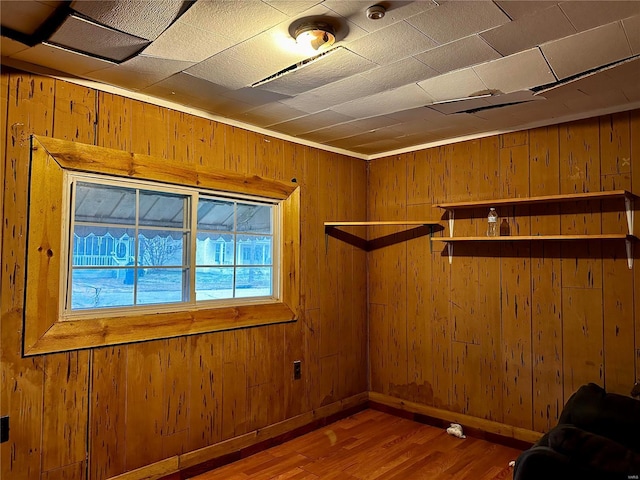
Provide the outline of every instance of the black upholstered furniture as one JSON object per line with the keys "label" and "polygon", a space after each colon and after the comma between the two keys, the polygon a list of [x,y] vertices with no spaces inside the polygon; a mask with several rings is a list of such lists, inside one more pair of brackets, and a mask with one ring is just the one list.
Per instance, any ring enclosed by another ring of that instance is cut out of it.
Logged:
{"label": "black upholstered furniture", "polygon": [[640,401],[626,396],[608,393],[596,384],[591,383],[581,387],[569,398],[562,411],[557,425],[546,434],[532,447],[519,455],[514,468],[513,480],[565,480],[569,479],[596,480],[640,479]]}

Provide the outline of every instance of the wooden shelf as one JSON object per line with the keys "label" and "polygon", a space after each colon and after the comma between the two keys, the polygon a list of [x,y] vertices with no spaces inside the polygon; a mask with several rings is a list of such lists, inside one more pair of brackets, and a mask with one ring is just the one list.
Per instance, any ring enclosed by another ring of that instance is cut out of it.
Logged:
{"label": "wooden shelf", "polygon": [[324,222],[325,227],[353,226],[374,226],[397,225],[441,225],[441,222],[437,221],[350,221],[348,222]]}
{"label": "wooden shelf", "polygon": [[572,201],[597,200],[611,198],[633,198],[635,195],[625,190],[615,190],[609,191],[567,194],[544,196],[514,198],[492,199],[473,201],[444,203],[432,205],[435,207],[446,209],[464,208],[487,207],[502,205],[533,204],[540,203],[551,203]]}
{"label": "wooden shelf", "polygon": [[625,234],[595,234],[591,235],[556,235],[502,236],[493,237],[483,236],[455,237],[432,237],[432,241],[444,242],[448,243],[453,242],[500,241],[555,241],[578,240],[595,240],[599,239],[604,240],[637,240],[636,236]]}

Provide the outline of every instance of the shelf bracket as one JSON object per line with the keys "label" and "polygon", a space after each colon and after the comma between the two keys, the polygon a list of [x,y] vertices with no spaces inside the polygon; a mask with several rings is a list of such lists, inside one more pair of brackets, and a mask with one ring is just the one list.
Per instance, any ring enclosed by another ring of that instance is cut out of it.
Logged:
{"label": "shelf bracket", "polygon": [[453,252],[453,243],[449,242],[447,245],[448,251],[449,264],[451,265],[452,264]]}
{"label": "shelf bracket", "polygon": [[625,198],[625,207],[628,227],[628,231],[629,235],[634,235],[634,219],[633,200],[628,194]]}
{"label": "shelf bracket", "polygon": [[633,254],[633,244],[631,239],[626,239],[625,241],[626,245],[626,249],[628,265],[628,268],[631,269],[633,268],[633,259],[634,261]]}
{"label": "shelf bracket", "polygon": [[453,237],[454,227],[455,222],[454,219],[454,211],[455,210],[451,209],[449,210],[448,211],[448,217],[449,227],[450,237]]}

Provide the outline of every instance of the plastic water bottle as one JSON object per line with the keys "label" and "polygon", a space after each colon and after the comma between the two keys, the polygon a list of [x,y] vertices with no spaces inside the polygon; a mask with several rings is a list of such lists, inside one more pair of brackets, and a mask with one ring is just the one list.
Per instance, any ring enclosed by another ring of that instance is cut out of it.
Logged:
{"label": "plastic water bottle", "polygon": [[499,236],[498,217],[496,210],[492,207],[489,212],[488,217],[488,225],[487,236],[491,237],[495,237]]}

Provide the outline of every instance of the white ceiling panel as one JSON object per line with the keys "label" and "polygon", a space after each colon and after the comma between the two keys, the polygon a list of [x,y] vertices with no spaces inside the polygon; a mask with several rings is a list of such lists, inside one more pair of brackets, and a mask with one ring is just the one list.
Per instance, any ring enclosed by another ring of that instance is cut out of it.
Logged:
{"label": "white ceiling panel", "polygon": [[108,28],[74,15],[66,18],[60,27],[50,36],[49,41],[53,43],[79,51],[116,61],[122,61],[136,53],[149,44],[148,40]]}
{"label": "white ceiling panel", "polygon": [[182,0],[130,1],[124,0],[118,0],[102,2],[98,1],[74,0],[71,5],[74,10],[105,25],[117,30],[150,40],[157,38],[175,19],[179,13],[183,4]]}
{"label": "white ceiling panel", "polygon": [[326,85],[367,70],[373,68],[375,64],[360,56],[344,48],[338,47],[325,54],[316,60],[297,69],[288,72],[256,88],[292,96]]}
{"label": "white ceiling panel", "polygon": [[346,122],[354,118],[331,111],[324,111],[318,113],[276,124],[270,125],[269,129],[295,136],[330,126]]}
{"label": "white ceiling panel", "polygon": [[486,92],[487,87],[472,68],[468,68],[437,76],[417,84],[436,101],[443,101],[452,100],[475,95]]}
{"label": "white ceiling panel", "polygon": [[142,52],[144,55],[174,60],[188,61],[196,63],[200,62],[236,44],[228,38],[220,35],[211,29],[202,29],[179,20],[166,30]]}
{"label": "white ceiling panel", "polygon": [[275,102],[265,106],[254,108],[244,113],[242,117],[244,121],[257,126],[264,127],[270,125],[284,122],[288,120],[306,115],[306,112],[290,107],[279,102]]}
{"label": "white ceiling panel", "polygon": [[426,52],[417,55],[414,57],[440,73],[444,73],[474,65],[480,63],[496,59],[502,56],[490,46],[483,39],[477,35],[472,35],[465,38],[437,47]]}
{"label": "white ceiling panel", "polygon": [[628,57],[632,54],[621,22],[616,22],[545,44],[541,48],[546,58],[558,78],[563,79]]}
{"label": "white ceiling panel", "polygon": [[440,44],[444,44],[467,36],[487,30],[506,23],[510,21],[509,17],[500,10],[493,2],[484,0],[475,1],[449,1],[444,3],[436,8],[422,14],[411,17],[407,21],[425,34]]}
{"label": "white ceiling panel", "polygon": [[380,2],[387,8],[384,18],[377,20],[372,20],[367,17],[366,12],[368,7],[378,3],[374,1],[350,0],[325,0],[322,4],[343,17],[347,18],[349,22],[355,24],[369,32],[379,30],[410,17],[427,11],[438,6],[435,2],[429,0],[415,1],[417,2],[406,1]]}
{"label": "white ceiling panel", "polygon": [[181,17],[183,21],[199,28],[212,30],[220,35],[231,39],[237,42],[241,42],[270,28],[287,19],[286,15],[277,9],[261,1],[250,0],[248,1],[198,1]]}
{"label": "white ceiling panel", "polygon": [[208,97],[217,97],[222,95],[230,90],[223,87],[185,73],[180,72],[147,87],[141,90],[146,94],[174,101],[178,103],[191,106],[198,103],[201,98]]}
{"label": "white ceiling panel", "polygon": [[631,48],[634,55],[640,55],[640,15],[638,15],[633,17],[626,19],[622,22],[625,32]]}
{"label": "white ceiling panel", "polygon": [[362,37],[352,42],[347,42],[347,48],[360,55],[380,65],[386,65],[415,54],[423,52],[437,45],[434,41],[407,23],[402,21],[368,35]]}
{"label": "white ceiling panel", "polygon": [[496,90],[502,93],[510,93],[556,82],[556,79],[538,47],[515,54],[473,67],[474,70],[490,91]]}
{"label": "white ceiling panel", "polygon": [[29,49],[29,47],[17,41],[11,39],[7,37],[2,36],[0,39],[0,54],[4,57],[8,57],[12,56],[21,51]]}
{"label": "white ceiling panel", "polygon": [[201,78],[230,89],[238,89],[246,87],[261,79],[262,72],[257,73],[253,67],[239,61],[232,50],[228,49],[205,60],[185,70],[186,73]]}
{"label": "white ceiling panel", "polygon": [[548,1],[526,0],[504,0],[495,2],[513,21],[535,13],[558,4],[558,1]]}
{"label": "white ceiling panel", "polygon": [[449,115],[476,109],[489,107],[491,105],[486,98],[471,98],[463,100],[439,104],[430,105],[429,108],[445,115]]}
{"label": "white ceiling panel", "polygon": [[353,125],[348,122],[342,124],[321,129],[304,134],[302,137],[308,140],[325,144],[343,138],[358,134],[368,130],[359,126]]}
{"label": "white ceiling panel", "polygon": [[322,0],[262,0],[266,3],[275,8],[286,15],[291,16],[295,16],[301,13],[322,2]]}
{"label": "white ceiling panel", "polygon": [[48,19],[54,12],[57,7],[65,2],[46,2],[9,1],[3,0],[0,4],[2,19],[2,26],[24,34],[31,34],[35,33],[42,23]]}
{"label": "white ceiling panel", "polygon": [[415,84],[411,84],[399,88],[382,92],[372,97],[367,97],[356,100],[332,107],[331,110],[354,117],[363,117],[383,115],[424,105],[431,103],[434,100],[422,89]]}
{"label": "white ceiling panel", "polygon": [[138,56],[120,64],[86,74],[88,78],[113,85],[118,85],[126,82],[129,89],[138,90],[145,88],[189,67],[193,63],[171,60],[159,59],[151,57]]}
{"label": "white ceiling panel", "polygon": [[443,115],[429,107],[420,107],[392,113],[387,116],[397,120],[402,123],[417,122],[437,122],[443,120]]}
{"label": "white ceiling panel", "polygon": [[11,55],[11,58],[22,61],[47,67],[59,71],[69,73],[74,75],[83,76],[91,72],[113,67],[115,63],[76,53],[53,45],[39,44],[38,45],[18,52]]}
{"label": "white ceiling panel", "polygon": [[589,29],[618,20],[640,14],[640,2],[636,0],[624,0],[620,1],[612,0],[598,1],[588,0],[584,1],[578,0],[560,2],[560,7],[574,26],[580,31]]}
{"label": "white ceiling panel", "polygon": [[481,36],[496,50],[505,56],[537,46],[543,43],[576,33],[575,29],[558,6],[553,7],[542,10],[482,33]]}
{"label": "white ceiling panel", "polygon": [[368,81],[364,78],[358,75],[314,89],[281,102],[287,105],[309,113],[314,113],[361,97],[375,94],[384,90],[384,88]]}
{"label": "white ceiling panel", "polygon": [[437,75],[438,72],[421,62],[412,57],[409,57],[402,60],[386,65],[377,67],[360,74],[360,77],[367,79],[371,83],[378,85],[386,89],[393,89],[410,83],[414,83]]}

